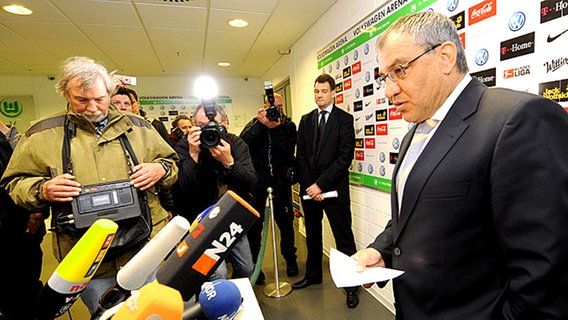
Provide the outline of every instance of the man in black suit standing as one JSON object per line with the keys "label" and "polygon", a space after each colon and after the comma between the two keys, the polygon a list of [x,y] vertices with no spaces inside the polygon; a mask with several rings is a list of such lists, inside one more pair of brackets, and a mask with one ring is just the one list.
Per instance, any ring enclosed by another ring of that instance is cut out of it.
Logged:
{"label": "man in black suit standing", "polygon": [[[334,105],[335,91],[335,81],[329,74],[322,74],[316,78],[314,85],[314,97],[318,108],[303,116],[299,124],[297,150],[299,180],[302,196],[307,195],[311,199],[307,200],[302,199],[302,204],[305,220],[307,251],[306,273],[302,280],[293,284],[293,288],[298,289],[304,288],[312,284],[318,284],[322,282],[322,227],[323,211],[325,211],[335,239],[336,245],[338,250],[348,255],[355,254],[356,248],[352,228],[349,187],[349,168],[354,157],[355,139],[353,116]],[[357,287],[346,288],[347,296],[347,306],[354,309],[359,303]],[[337,197],[324,197],[324,192],[337,191]]]}
{"label": "man in black suit standing", "polygon": [[380,75],[378,83],[385,88],[385,93],[406,121],[417,124],[403,139],[399,158],[393,172],[391,200],[393,216],[384,229],[368,247],[354,255],[361,270],[368,266],[383,266],[404,270],[404,274],[392,281],[397,319],[568,319],[568,115],[556,102],[530,93],[498,88],[489,88],[470,76],[462,43],[452,20],[440,14],[428,11],[402,17],[378,37],[377,46]]}

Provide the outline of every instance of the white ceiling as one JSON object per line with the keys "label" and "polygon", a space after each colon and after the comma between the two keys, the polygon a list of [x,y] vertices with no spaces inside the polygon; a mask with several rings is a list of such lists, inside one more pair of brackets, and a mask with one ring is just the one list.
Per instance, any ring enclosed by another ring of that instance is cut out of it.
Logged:
{"label": "white ceiling", "polygon": [[[16,16],[0,10],[0,75],[58,75],[63,61],[69,56],[82,55],[104,62],[109,71],[117,69],[118,73],[133,76],[184,76],[206,73],[217,76],[236,77],[260,77],[284,54],[288,53],[293,44],[337,0],[0,0],[0,7],[12,3],[24,5],[35,12],[29,16]],[[227,20],[239,18],[249,21],[248,27],[239,30],[228,26]],[[231,63],[231,67],[223,68],[217,66],[218,61],[227,61]]]}

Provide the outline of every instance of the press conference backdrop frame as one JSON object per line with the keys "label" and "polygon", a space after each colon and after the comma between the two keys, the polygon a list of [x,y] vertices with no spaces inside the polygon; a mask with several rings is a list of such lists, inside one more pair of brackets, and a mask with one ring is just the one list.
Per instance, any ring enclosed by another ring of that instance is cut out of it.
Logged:
{"label": "press conference backdrop frame", "polygon": [[[184,114],[192,118],[195,108],[201,103],[201,99],[194,95],[156,95],[152,96],[142,96],[139,98],[140,102],[140,109],[145,111],[147,119],[158,119],[163,123],[169,132],[171,128],[171,123],[175,118],[178,115]],[[232,113],[232,99],[230,95],[223,94],[216,97],[216,103],[223,107],[229,117]]]}
{"label": "press conference backdrop frame", "polygon": [[447,15],[455,22],[466,52],[466,56],[471,75],[488,86],[496,86],[531,92],[558,102],[568,111],[568,55],[565,49],[568,44],[568,0],[529,1],[507,0],[480,0],[476,1],[442,0],[393,0],[385,3],[317,52],[317,67],[320,73],[327,73],[333,76],[336,82],[336,105],[352,114],[355,120],[356,142],[355,158],[350,169],[350,182],[390,192],[392,174],[403,136],[410,127],[385,96],[384,89],[378,89],[375,80],[378,73],[378,64],[375,46],[376,37],[390,26],[399,17],[412,13],[429,10]]}

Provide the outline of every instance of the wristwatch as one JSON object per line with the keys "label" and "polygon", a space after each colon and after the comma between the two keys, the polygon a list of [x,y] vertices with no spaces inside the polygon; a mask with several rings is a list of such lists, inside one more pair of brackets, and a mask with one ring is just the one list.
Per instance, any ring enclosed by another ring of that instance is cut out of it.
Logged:
{"label": "wristwatch", "polygon": [[165,162],[159,162],[160,164],[164,169],[167,175],[168,171],[169,173],[170,166]]}

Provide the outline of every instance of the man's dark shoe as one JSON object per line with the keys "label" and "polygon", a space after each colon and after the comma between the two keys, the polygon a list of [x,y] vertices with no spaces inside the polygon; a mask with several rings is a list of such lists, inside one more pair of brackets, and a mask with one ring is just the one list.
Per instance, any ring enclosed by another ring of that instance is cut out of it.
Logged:
{"label": "man's dark shoe", "polygon": [[346,303],[349,309],[350,308],[354,308],[358,306],[359,302],[358,292],[356,291],[348,291],[347,294]]}
{"label": "man's dark shoe", "polygon": [[313,281],[305,278],[297,282],[292,285],[293,289],[300,289],[305,288],[313,284],[321,284],[322,282],[321,280],[317,281]]}
{"label": "man's dark shoe", "polygon": [[286,273],[287,271],[287,276],[290,277],[296,276],[299,274],[299,270],[296,260],[287,263]]}
{"label": "man's dark shoe", "polygon": [[263,271],[260,271],[259,275],[258,276],[255,284],[259,284],[260,285],[265,284],[265,273],[264,275]]}

